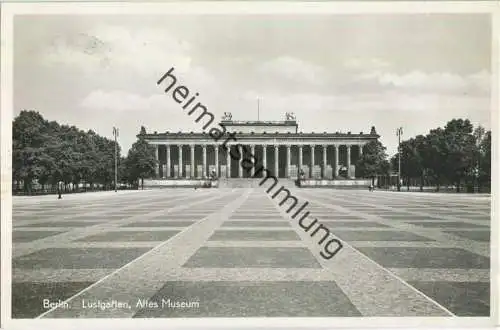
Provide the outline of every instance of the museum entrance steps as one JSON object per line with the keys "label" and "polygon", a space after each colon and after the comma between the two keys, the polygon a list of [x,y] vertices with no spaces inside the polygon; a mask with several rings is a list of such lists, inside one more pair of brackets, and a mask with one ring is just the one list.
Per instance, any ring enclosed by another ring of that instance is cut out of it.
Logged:
{"label": "museum entrance steps", "polygon": [[[219,178],[219,188],[241,188],[260,187],[260,184],[263,178]],[[292,188],[296,187],[295,180],[287,178],[279,178],[278,181],[277,186],[281,187],[282,186],[288,188]],[[273,179],[270,178],[262,185],[267,187],[273,185]]]}

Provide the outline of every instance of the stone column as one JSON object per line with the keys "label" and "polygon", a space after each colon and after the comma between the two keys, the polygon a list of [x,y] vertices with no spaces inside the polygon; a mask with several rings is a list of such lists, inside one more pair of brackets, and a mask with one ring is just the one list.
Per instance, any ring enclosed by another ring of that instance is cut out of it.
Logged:
{"label": "stone column", "polygon": [[229,178],[231,177],[231,162],[230,151],[231,145],[227,146],[227,150],[226,167],[226,177]]}
{"label": "stone column", "polygon": [[179,169],[178,178],[182,178],[183,169],[182,158],[182,145],[178,145],[179,155],[178,163],[179,167]]}
{"label": "stone column", "polygon": [[300,172],[303,164],[303,146],[301,145],[298,146],[299,151],[298,160],[297,177],[300,178]]}
{"label": "stone column", "polygon": [[[262,166],[263,164],[263,169],[267,170],[267,145],[263,145],[263,159]],[[263,177],[267,176],[266,175],[266,174],[263,170]]]}
{"label": "stone column", "polygon": [[314,158],[315,145],[311,145],[310,147],[311,151],[310,173],[310,177],[313,178],[314,172],[315,156]]}
{"label": "stone column", "polygon": [[[251,145],[251,153],[255,158],[255,145]],[[251,169],[251,176],[253,177],[255,174],[255,167],[254,165]]]}
{"label": "stone column", "polygon": [[202,178],[206,178],[207,177],[206,172],[207,174],[207,158],[206,147],[208,147],[204,144],[202,147],[203,153],[203,171]]}
{"label": "stone column", "polygon": [[275,166],[275,170],[274,175],[277,177],[275,178],[279,178],[279,158],[278,160],[279,155],[278,150],[279,152],[279,147],[278,145],[274,145]]}
{"label": "stone column", "polygon": [[351,164],[351,145],[346,145],[347,149],[347,168],[348,178],[352,177],[351,176],[350,166]]}
{"label": "stone column", "polygon": [[338,176],[339,162],[339,149],[340,145],[336,144],[334,145],[335,149],[335,155],[334,164],[333,171],[334,169],[333,178],[334,178]]}
{"label": "stone column", "polygon": [[363,145],[361,144],[357,145],[359,146],[358,151],[359,149],[359,158],[361,158],[363,154]]}
{"label": "stone column", "polygon": [[289,145],[286,146],[287,150],[287,158],[286,173],[286,177],[289,178],[290,178],[290,174],[291,158],[291,146]]}
{"label": "stone column", "polygon": [[190,174],[191,178],[195,178],[195,145],[190,145],[190,155],[191,159]]}
{"label": "stone column", "polygon": [[155,146],[155,162],[156,160],[155,169],[155,177],[158,178],[159,178],[160,165],[159,158],[159,146],[157,143]]}
{"label": "stone column", "polygon": [[322,178],[326,178],[327,159],[327,146],[325,145],[323,145],[323,169]]}
{"label": "stone column", "polygon": [[216,145],[214,146],[215,160],[215,173],[216,177],[219,177],[219,150],[218,145]]}
{"label": "stone column", "polygon": [[241,178],[243,177],[243,166],[242,168],[243,152],[241,144],[239,147],[238,145],[240,156],[238,164],[238,177]]}
{"label": "stone column", "polygon": [[167,171],[166,177],[169,178],[171,177],[171,161],[170,156],[171,158],[170,151],[170,145],[166,145],[166,173]]}

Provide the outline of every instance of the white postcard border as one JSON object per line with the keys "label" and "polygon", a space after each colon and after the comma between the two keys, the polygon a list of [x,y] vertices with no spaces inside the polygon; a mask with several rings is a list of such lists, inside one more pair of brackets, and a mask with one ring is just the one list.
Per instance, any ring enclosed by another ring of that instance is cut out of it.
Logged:
{"label": "white postcard border", "polygon": [[[498,109],[500,86],[498,79],[498,72],[500,65],[499,5],[493,1],[471,2],[289,2],[204,2],[128,3],[92,3],[86,2],[74,3],[3,3],[1,14],[1,111],[0,119],[1,127],[1,245],[2,282],[1,287],[1,320],[2,328],[12,329],[51,328],[60,326],[66,329],[93,328],[115,328],[130,329],[144,326],[157,328],[174,327],[204,328],[215,327],[219,328],[252,327],[262,326],[271,327],[394,327],[398,326],[413,327],[431,326],[436,327],[490,327],[499,323],[499,289],[500,273],[499,234],[500,230],[498,213],[500,209],[498,164],[500,152],[499,146],[500,138],[498,131],[500,120]],[[166,14],[300,14],[308,15],[360,14],[372,14],[393,13],[408,14],[440,13],[444,14],[477,13],[491,14],[493,25],[492,70],[492,100],[491,104],[492,118],[492,160],[497,166],[492,166],[492,183],[491,298],[492,314],[490,318],[444,317],[394,317],[297,318],[207,318],[185,319],[180,318],[162,319],[78,319],[50,320],[40,319],[26,320],[10,319],[11,303],[12,201],[11,190],[13,95],[13,16],[20,14],[75,14],[82,15],[111,14],[115,15]]]}

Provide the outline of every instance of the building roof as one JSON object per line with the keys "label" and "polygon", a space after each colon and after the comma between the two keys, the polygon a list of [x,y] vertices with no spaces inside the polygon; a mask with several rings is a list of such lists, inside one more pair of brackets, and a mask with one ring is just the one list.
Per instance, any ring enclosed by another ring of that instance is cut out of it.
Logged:
{"label": "building roof", "polygon": [[[342,132],[297,132],[298,126],[296,120],[274,121],[242,121],[222,120],[219,124],[227,128],[227,132],[236,132],[237,136],[243,138],[247,137],[256,138],[338,138],[361,139],[377,139],[380,137],[376,132],[375,128],[372,126],[370,133],[358,132],[360,133]],[[167,131],[162,133],[155,132],[145,134],[146,139],[151,140],[159,140],[168,138],[172,139],[181,138],[195,139],[199,138],[203,139],[211,136],[206,132],[182,132],[184,131],[173,132]],[[276,126],[295,127],[295,132],[264,131],[256,132],[251,131],[249,132],[238,131],[237,126],[248,128],[249,127],[261,127],[269,126],[271,130]],[[235,125],[234,129],[230,128]],[[140,133],[136,136],[139,137]]]}
{"label": "building roof", "polygon": [[294,120],[280,121],[236,121],[222,120],[220,124],[224,126],[291,126],[298,127],[298,123]]}

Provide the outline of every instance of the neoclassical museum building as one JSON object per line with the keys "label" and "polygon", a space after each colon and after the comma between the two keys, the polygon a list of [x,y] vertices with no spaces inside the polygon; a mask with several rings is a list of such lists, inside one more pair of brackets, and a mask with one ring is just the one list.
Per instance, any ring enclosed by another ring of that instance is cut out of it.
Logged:
{"label": "neoclassical museum building", "polygon": [[[372,126],[370,133],[336,132],[299,132],[297,122],[293,114],[287,112],[285,121],[233,121],[230,113],[226,113],[220,124],[224,126],[228,132],[235,132],[237,141],[226,142],[227,149],[223,147],[224,138],[216,141],[206,132],[180,132],[148,133],[143,136],[148,143],[155,146],[158,165],[155,170],[156,176],[149,183],[153,185],[170,185],[175,181],[200,180],[206,179],[212,174],[221,179],[239,179],[265,176],[263,171],[256,177],[255,172],[261,166],[271,172],[277,178],[297,179],[301,172],[302,178],[309,181],[344,181],[355,180],[355,164],[363,152],[363,146],[370,141],[376,140],[380,137]],[[247,153],[254,155],[257,165],[248,171],[243,168],[242,161]],[[234,155],[240,155],[239,159],[230,155],[231,150]]]}

